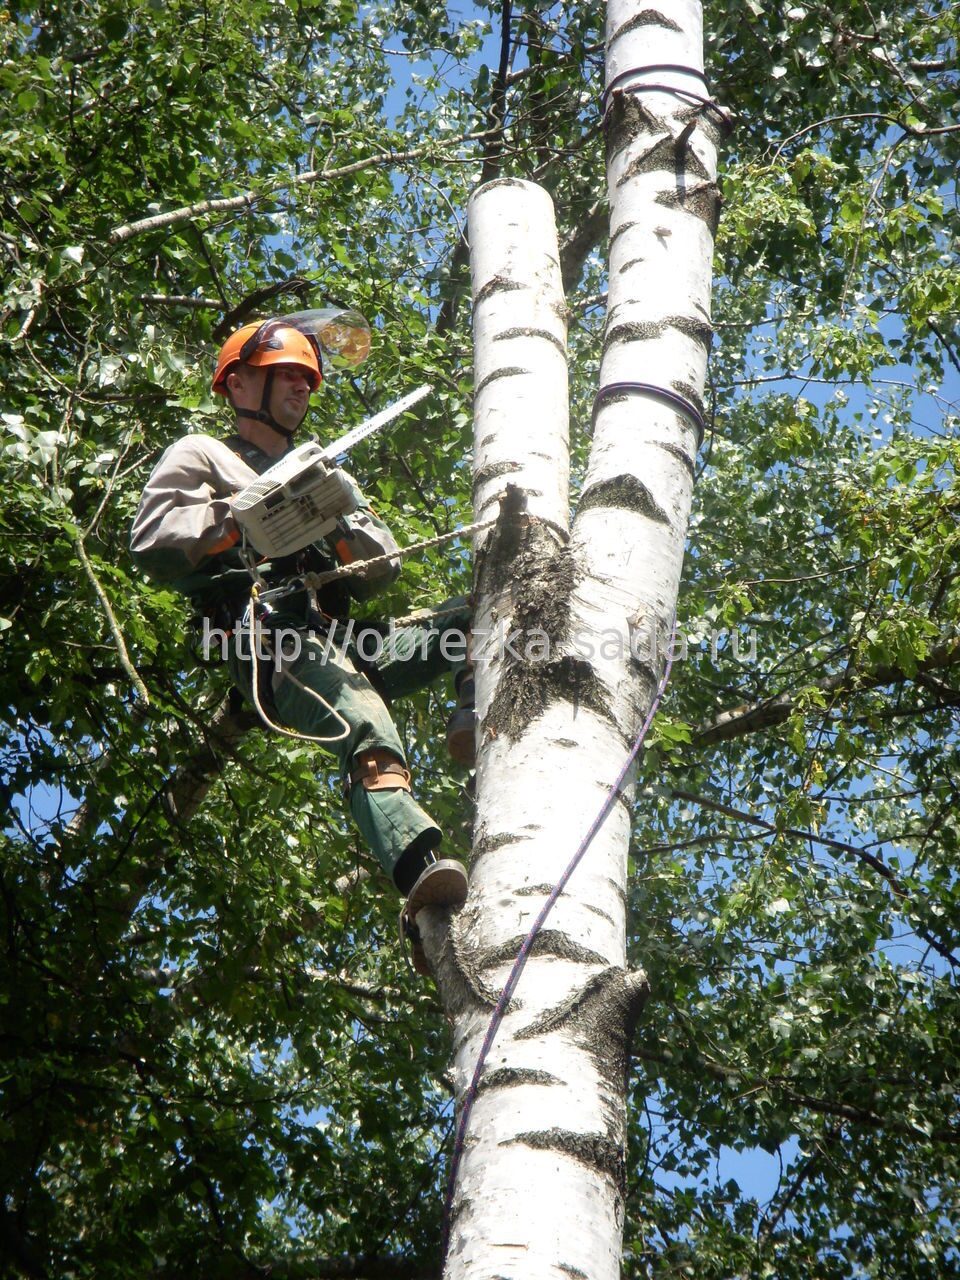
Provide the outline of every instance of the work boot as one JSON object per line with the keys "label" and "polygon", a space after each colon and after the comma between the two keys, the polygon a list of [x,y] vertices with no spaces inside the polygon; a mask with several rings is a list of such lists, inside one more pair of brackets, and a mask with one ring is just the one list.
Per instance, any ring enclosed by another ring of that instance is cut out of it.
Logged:
{"label": "work boot", "polygon": [[400,927],[401,939],[410,943],[413,968],[419,974],[428,976],[432,974],[415,921],[417,913],[425,906],[461,907],[466,900],[468,889],[468,877],[461,863],[451,859],[435,860],[427,866],[416,881],[400,914]]}
{"label": "work boot", "polygon": [[476,763],[476,732],[477,718],[475,708],[475,686],[473,672],[464,673],[457,690],[457,706],[449,718],[446,727],[446,738],[449,755],[454,762],[467,768],[473,768]]}

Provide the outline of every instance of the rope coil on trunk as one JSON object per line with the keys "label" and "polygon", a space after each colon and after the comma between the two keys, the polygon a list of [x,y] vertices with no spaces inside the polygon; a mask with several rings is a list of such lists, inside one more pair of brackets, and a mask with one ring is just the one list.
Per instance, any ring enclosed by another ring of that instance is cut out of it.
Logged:
{"label": "rope coil on trunk", "polygon": [[701,446],[706,433],[706,423],[700,410],[688,399],[675,391],[652,384],[630,381],[609,383],[599,390],[594,400],[591,418],[591,426],[595,425],[596,415],[604,402],[617,396],[631,394],[645,395],[665,402],[690,420],[696,428],[698,434],[697,449]]}
{"label": "rope coil on trunk", "polygon": [[703,72],[696,68],[673,64],[653,64],[629,69],[617,75],[604,89],[600,97],[601,115],[606,120],[614,93],[661,92],[674,95],[695,103],[715,117],[726,135],[733,131],[733,123],[730,113],[714,99],[676,85],[657,82],[627,83],[634,76],[649,72],[674,72],[691,76],[701,81],[706,89],[707,81]]}

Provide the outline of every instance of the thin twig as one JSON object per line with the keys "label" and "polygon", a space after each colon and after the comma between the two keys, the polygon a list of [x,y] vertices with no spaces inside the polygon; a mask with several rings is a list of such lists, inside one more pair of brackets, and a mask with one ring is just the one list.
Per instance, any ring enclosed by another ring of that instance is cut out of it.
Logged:
{"label": "thin twig", "polygon": [[135,668],[129,656],[122,633],[109,600],[93,568],[78,530],[70,531],[70,537],[85,573],[98,599],[105,616],[112,635],[120,663],[143,702],[149,706],[150,700],[147,688]]}
{"label": "thin twig", "polygon": [[[831,850],[853,856],[866,864],[887,882],[893,895],[904,904],[916,910],[919,905],[888,865],[880,858],[861,847],[830,837],[820,835],[811,830],[779,826],[748,812],[685,790],[675,790],[670,793],[673,798],[703,807],[740,821],[745,821],[773,834],[786,836],[816,843]],[[960,966],[960,962],[950,949],[934,937],[918,923],[914,926],[918,936],[954,967]]]}
{"label": "thin twig", "polygon": [[[149,706],[150,700],[146,686],[136,670],[127,650],[122,632],[106,593],[96,574],[85,547],[83,535],[72,519],[73,514],[64,502],[67,518],[65,527],[86,576],[91,585],[104,613],[113,638],[121,666],[144,704]],[[79,389],[87,356],[85,354],[78,367],[75,386],[70,388],[61,426],[65,436],[69,431],[75,402],[79,395]],[[54,480],[57,481],[57,465],[54,457]]]}
{"label": "thin twig", "polygon": [[223,309],[223,303],[216,299],[183,295],[139,294],[138,302],[154,305],[180,307],[191,309],[210,309],[219,311]]}
{"label": "thin twig", "polygon": [[922,139],[926,137],[952,133],[960,131],[960,124],[936,127],[912,126],[895,116],[880,112],[863,112],[842,114],[825,118],[802,128],[782,141],[778,146],[770,162],[771,166],[776,163],[785,148],[791,143],[811,132],[838,122],[873,120],[885,121],[902,129],[910,137]]}

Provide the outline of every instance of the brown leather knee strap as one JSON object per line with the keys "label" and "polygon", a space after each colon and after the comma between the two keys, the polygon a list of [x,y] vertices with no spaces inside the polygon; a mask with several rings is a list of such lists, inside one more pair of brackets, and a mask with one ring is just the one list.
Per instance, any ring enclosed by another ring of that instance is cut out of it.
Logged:
{"label": "brown leather knee strap", "polygon": [[366,790],[397,789],[411,791],[410,771],[391,753],[384,750],[377,749],[358,753],[356,757],[356,767],[349,776],[349,787],[360,783]]}

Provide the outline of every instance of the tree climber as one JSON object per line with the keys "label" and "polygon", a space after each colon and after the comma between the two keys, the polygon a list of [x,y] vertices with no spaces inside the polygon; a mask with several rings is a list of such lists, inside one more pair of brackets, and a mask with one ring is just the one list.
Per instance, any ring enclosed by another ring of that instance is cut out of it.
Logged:
{"label": "tree climber", "polygon": [[[464,651],[452,662],[450,638],[469,634],[466,601],[428,628],[406,627],[394,631],[392,648],[370,665],[355,649],[347,626],[351,597],[363,602],[397,579],[401,562],[392,558],[359,574],[341,577],[313,592],[302,590],[284,597],[269,618],[268,635],[296,631],[299,655],[271,652],[267,661],[250,661],[250,646],[230,645],[228,664],[236,687],[250,700],[255,671],[260,705],[290,731],[325,739],[337,757],[356,824],[380,864],[406,899],[401,928],[411,939],[417,972],[429,972],[415,926],[416,913],[425,905],[461,906],[467,896],[467,876],[459,861],[437,858],[442,832],[413,798],[404,749],[384,699],[421,689],[445,670],[453,670],[458,705],[447,725],[448,748],[455,761],[471,765],[474,746],[473,676]],[[294,447],[292,441],[323,378],[321,350],[357,365],[369,352],[369,327],[357,312],[339,312],[317,336],[284,323],[283,318],[245,325],[228,339],[220,352],[212,385],[236,414],[236,433],[223,439],[200,434],[185,436],[166,450],[145,486],[131,532],[131,552],[147,574],[188,596],[205,618],[236,640],[251,592],[251,578],[230,500]],[[349,476],[342,473],[357,509],[340,520],[334,534],[289,556],[256,566],[268,583],[397,552],[397,543]]]}

